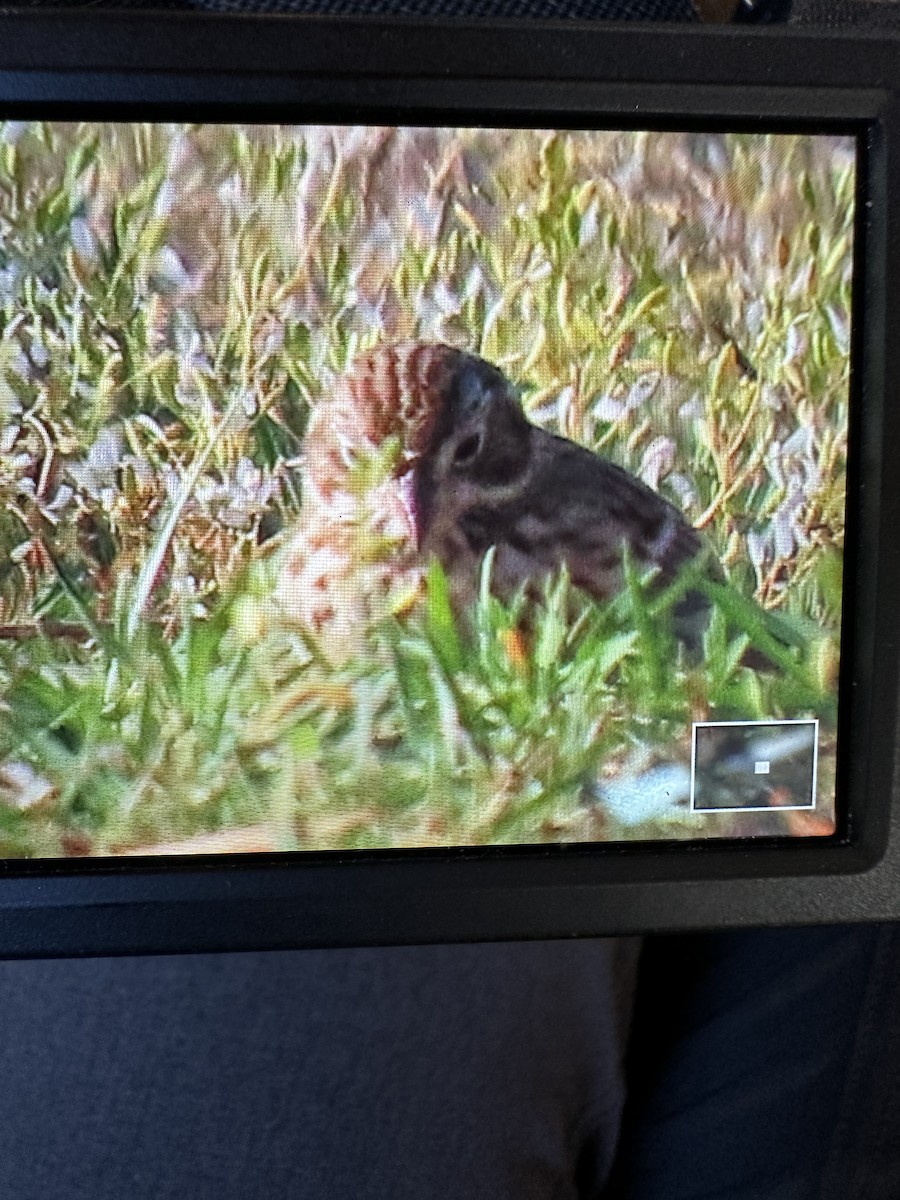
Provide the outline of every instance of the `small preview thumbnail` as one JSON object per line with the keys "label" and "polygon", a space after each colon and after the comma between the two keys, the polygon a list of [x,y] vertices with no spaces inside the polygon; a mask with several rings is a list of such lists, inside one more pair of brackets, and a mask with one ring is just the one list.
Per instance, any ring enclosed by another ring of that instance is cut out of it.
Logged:
{"label": "small preview thumbnail", "polygon": [[693,811],[743,810],[756,811],[772,808],[815,808],[818,720],[799,720],[695,723],[693,727],[691,807]]}

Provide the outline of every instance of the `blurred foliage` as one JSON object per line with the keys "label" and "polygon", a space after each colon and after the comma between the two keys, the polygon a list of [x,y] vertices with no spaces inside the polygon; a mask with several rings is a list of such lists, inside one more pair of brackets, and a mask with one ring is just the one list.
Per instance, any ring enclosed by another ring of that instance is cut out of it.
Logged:
{"label": "blurred foliage", "polygon": [[[222,832],[221,849],[255,848],[261,825],[272,848],[461,844],[784,831],[781,814],[724,814],[693,821],[683,809],[625,826],[593,796],[592,781],[688,758],[691,720],[815,716],[822,720],[822,795],[832,786],[842,573],[855,176],[850,142],[794,136],[63,124],[5,122],[0,136],[0,856],[98,854],[162,846]],[[367,653],[337,669],[323,659],[311,637],[281,621],[271,601],[281,540],[303,502],[303,438],[310,408],[361,349],[410,337],[446,341],[489,357],[519,384],[530,419],[605,454],[658,488],[703,529],[728,581],[706,585],[712,610],[702,663],[692,662],[657,618],[678,596],[659,596],[638,578],[609,606],[586,604],[559,578],[531,611],[492,599],[486,581],[472,620],[454,617],[440,571],[430,569],[424,603],[369,630]],[[746,666],[748,647],[766,652],[775,671]]]}

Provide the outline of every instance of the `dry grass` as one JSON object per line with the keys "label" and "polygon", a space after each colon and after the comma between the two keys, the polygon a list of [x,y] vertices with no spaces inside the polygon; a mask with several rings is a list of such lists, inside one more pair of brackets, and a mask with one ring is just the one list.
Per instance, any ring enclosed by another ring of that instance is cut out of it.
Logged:
{"label": "dry grass", "polygon": [[[595,779],[639,778],[659,764],[684,764],[691,719],[819,715],[822,821],[830,822],[845,490],[854,173],[847,142],[790,137],[385,130],[7,124],[0,131],[0,816],[0,849],[5,856],[109,853],[222,834],[222,849],[242,845],[242,828],[287,849],[784,832],[791,817],[775,813],[691,819],[680,806],[627,823],[595,794]],[[686,663],[642,615],[649,602],[638,582],[618,603],[571,618],[563,580],[550,589],[527,647],[516,635],[517,615],[483,594],[471,639],[458,628],[435,570],[426,604],[368,631],[368,651],[339,669],[326,666],[311,641],[281,622],[271,603],[281,542],[303,500],[302,446],[307,415],[332,378],[364,347],[411,337],[447,341],[490,357],[518,382],[530,417],[609,456],[660,489],[705,530],[729,578],[716,594],[704,665]],[[777,673],[748,670],[741,653],[776,630],[789,649]]]}

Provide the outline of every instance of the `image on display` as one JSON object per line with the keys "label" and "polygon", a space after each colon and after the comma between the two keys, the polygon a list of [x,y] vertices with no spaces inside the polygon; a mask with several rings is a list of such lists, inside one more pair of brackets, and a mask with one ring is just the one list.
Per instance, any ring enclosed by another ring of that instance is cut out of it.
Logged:
{"label": "image on display", "polygon": [[854,138],[820,134],[32,121],[0,121],[0,859],[375,849],[826,835],[836,831],[836,762],[857,166]]}

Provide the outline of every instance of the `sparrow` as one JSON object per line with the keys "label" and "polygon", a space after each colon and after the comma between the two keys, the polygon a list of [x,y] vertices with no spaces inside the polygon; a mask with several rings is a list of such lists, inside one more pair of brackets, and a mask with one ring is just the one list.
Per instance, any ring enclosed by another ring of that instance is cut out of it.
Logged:
{"label": "sparrow", "polygon": [[[415,592],[428,561],[438,560],[447,575],[454,609],[461,614],[476,600],[484,557],[493,548],[491,587],[506,602],[565,569],[573,586],[597,601],[607,601],[624,590],[626,551],[638,574],[652,573],[654,589],[671,584],[685,566],[704,554],[703,538],[674,505],[621,467],[569,439],[548,432],[528,420],[515,387],[498,368],[478,356],[444,345],[412,343],[376,349],[359,359],[312,413],[305,444],[304,517],[290,545],[280,589],[282,602],[319,631],[336,620],[342,638],[351,640],[373,612],[373,598]],[[709,605],[704,595],[689,589],[673,609],[673,630],[688,646],[698,646]],[[359,486],[361,464],[375,459],[391,438],[395,451],[389,470],[367,492]]]}

